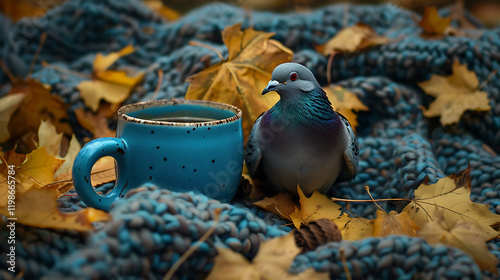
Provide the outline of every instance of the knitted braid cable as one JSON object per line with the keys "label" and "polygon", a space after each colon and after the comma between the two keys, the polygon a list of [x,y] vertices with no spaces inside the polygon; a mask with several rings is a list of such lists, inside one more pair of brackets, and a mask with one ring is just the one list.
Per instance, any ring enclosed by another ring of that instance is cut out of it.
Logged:
{"label": "knitted braid cable", "polygon": [[[431,246],[421,239],[404,236],[390,236],[383,238],[369,238],[355,242],[345,241],[337,243],[332,242],[318,248],[314,251],[296,257],[290,269],[294,273],[298,273],[310,267],[314,267],[318,271],[329,272],[331,279],[346,279],[344,268],[345,264],[353,279],[496,279],[494,275],[488,274],[482,274],[471,258],[461,251],[441,245]],[[346,260],[344,265],[342,254]]]}
{"label": "knitted braid cable", "polygon": [[116,202],[110,212],[113,216],[113,220],[105,224],[101,230],[88,239],[85,248],[68,255],[55,264],[52,271],[48,275],[51,279],[76,278],[82,275],[88,276],[97,275],[99,279],[133,276],[143,279],[161,279],[184,252],[196,242],[214,223],[214,210],[219,207],[222,211],[219,222],[210,238],[201,244],[198,250],[181,266],[176,274],[177,279],[199,279],[207,274],[211,269],[216,252],[215,246],[222,246],[230,248],[248,257],[255,255],[262,240],[286,234],[289,227],[282,228],[278,225],[268,225],[261,219],[255,216],[251,210],[219,202],[200,195],[189,193],[175,193],[152,186],[144,186],[128,193],[125,198]]}

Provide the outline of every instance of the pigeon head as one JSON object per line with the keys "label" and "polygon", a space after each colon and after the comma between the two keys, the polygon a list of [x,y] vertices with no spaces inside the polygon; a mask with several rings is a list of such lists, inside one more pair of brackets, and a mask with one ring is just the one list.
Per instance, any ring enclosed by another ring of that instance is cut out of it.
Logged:
{"label": "pigeon head", "polygon": [[319,88],[320,86],[313,74],[308,68],[300,64],[294,63],[285,63],[277,66],[272,73],[272,78],[265,89],[263,90],[262,95],[263,95],[271,91],[275,91],[283,97],[303,94],[311,91],[316,88]]}

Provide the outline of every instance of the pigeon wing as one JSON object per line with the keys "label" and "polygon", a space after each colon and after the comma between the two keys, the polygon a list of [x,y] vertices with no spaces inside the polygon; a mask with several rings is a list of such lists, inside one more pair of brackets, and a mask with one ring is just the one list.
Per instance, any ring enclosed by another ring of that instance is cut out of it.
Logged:
{"label": "pigeon wing", "polygon": [[262,154],[257,141],[257,136],[259,132],[259,126],[263,113],[255,121],[250,134],[249,138],[247,142],[245,157],[245,161],[248,169],[249,175],[253,178],[260,179],[263,175],[260,169],[260,163],[262,158]]}
{"label": "pigeon wing", "polygon": [[349,180],[355,177],[357,171],[359,159],[359,149],[357,139],[351,126],[348,120],[341,114],[337,112],[343,123],[346,129],[348,138],[348,142],[344,154],[341,171],[339,175],[338,180],[342,181]]}

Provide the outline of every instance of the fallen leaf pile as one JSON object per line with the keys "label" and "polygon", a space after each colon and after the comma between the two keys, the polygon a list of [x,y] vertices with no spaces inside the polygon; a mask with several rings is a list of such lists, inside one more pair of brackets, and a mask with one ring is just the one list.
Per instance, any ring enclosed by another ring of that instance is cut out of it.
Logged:
{"label": "fallen leaf pile", "polygon": [[[352,217],[346,212],[340,211],[341,206],[333,201],[345,201],[335,198],[330,199],[316,191],[307,199],[298,186],[299,201],[296,206],[289,193],[281,193],[272,197],[267,197],[253,204],[265,209],[271,211],[292,222],[297,229],[314,221],[326,218],[337,224],[344,240],[357,240],[368,237],[380,237],[394,235],[421,236],[431,244],[440,243],[458,248],[471,255],[482,269],[486,269],[493,273],[498,273],[496,268],[497,262],[496,258],[487,250],[485,242],[500,236],[500,215],[492,213],[487,205],[472,202],[469,198],[471,190],[470,167],[460,172],[441,179],[435,184],[422,183],[415,191],[415,197],[411,200],[406,199],[410,203],[399,213],[395,211],[388,213],[382,210],[377,210],[377,217],[371,220],[361,217]],[[463,244],[467,239],[474,237],[475,241],[468,244]],[[351,203],[357,202],[350,199]],[[475,252],[475,248],[480,252]]]}
{"label": "fallen leaf pile", "polygon": [[[28,134],[36,134],[40,125],[43,120],[49,120],[56,128],[58,132],[68,135],[72,135],[72,129],[68,122],[68,116],[67,111],[69,107],[61,98],[51,93],[51,87],[43,84],[36,80],[30,79],[25,80],[18,80],[12,85],[11,89],[6,96],[0,99],[0,105],[4,102],[8,103],[14,102],[13,107],[18,107],[12,112],[5,113],[12,113],[7,124],[8,133],[8,137],[2,136],[3,142],[10,139],[19,139]],[[3,118],[9,116],[7,114]]]}
{"label": "fallen leaf pile", "polygon": [[[17,222],[27,225],[44,228],[59,228],[64,229],[87,230],[93,229],[92,222],[111,220],[110,215],[104,211],[88,208],[72,213],[62,213],[58,210],[56,199],[62,196],[73,187],[67,180],[59,181],[59,178],[70,178],[73,161],[80,149],[80,145],[73,134],[67,149],[65,156],[61,157],[61,143],[64,135],[56,132],[56,127],[49,122],[42,121],[38,133],[38,147],[26,155],[19,154],[12,150],[5,154],[0,165],[0,186],[0,214],[10,217],[10,212],[8,207],[9,185],[15,185],[15,215]],[[9,166],[15,166],[10,169],[15,171],[15,175],[8,177]]]}
{"label": "fallen leaf pile", "polygon": [[107,102],[114,104],[123,102],[130,94],[133,87],[142,80],[144,73],[142,72],[135,73],[134,77],[129,77],[125,71],[111,70],[107,69],[120,58],[134,52],[134,48],[129,45],[117,52],[112,52],[107,55],[103,55],[99,53],[96,55],[93,66],[93,79],[89,81],[83,81],[76,87],[81,91],[81,96],[87,106],[95,112],[98,110],[101,98]]}
{"label": "fallen leaf pile", "polygon": [[[92,208],[86,208],[76,212],[66,213],[62,213],[58,210],[56,200],[58,191],[57,188],[42,188],[40,189],[34,188],[21,195],[16,198],[16,205],[15,216],[18,222],[27,225],[44,228],[83,230],[93,230],[92,222],[107,221],[111,220],[111,215],[106,212]],[[6,208],[0,208],[0,214],[9,217],[9,213]]]}

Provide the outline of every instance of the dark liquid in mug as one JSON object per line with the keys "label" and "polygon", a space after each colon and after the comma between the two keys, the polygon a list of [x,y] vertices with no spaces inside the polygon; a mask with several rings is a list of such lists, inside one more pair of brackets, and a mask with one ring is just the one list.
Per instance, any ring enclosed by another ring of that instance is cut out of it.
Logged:
{"label": "dark liquid in mug", "polygon": [[181,117],[183,116],[169,117],[164,117],[160,116],[155,118],[151,118],[151,120],[158,121],[176,122],[179,123],[192,123],[209,122],[217,120],[218,119],[211,118],[197,117],[189,116]]}

